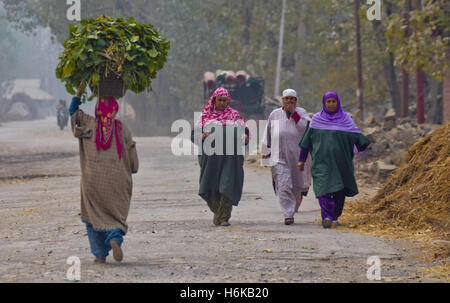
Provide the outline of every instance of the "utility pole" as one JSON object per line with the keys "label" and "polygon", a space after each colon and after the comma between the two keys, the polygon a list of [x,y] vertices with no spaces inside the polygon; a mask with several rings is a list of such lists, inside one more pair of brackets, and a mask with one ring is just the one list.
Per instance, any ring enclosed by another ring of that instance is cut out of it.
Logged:
{"label": "utility pole", "polygon": [[281,71],[282,53],[283,47],[284,27],[285,12],[286,6],[286,0],[282,0],[282,11],[280,29],[279,45],[278,50],[277,63],[276,72],[275,87],[274,96],[279,96],[280,94],[280,75]]}
{"label": "utility pole", "polygon": [[362,69],[362,56],[361,45],[360,26],[359,11],[360,5],[359,0],[354,0],[354,15],[355,21],[356,43],[356,49],[357,71],[357,87],[356,96],[357,94],[359,112],[361,121],[364,121],[364,109],[363,92]]}

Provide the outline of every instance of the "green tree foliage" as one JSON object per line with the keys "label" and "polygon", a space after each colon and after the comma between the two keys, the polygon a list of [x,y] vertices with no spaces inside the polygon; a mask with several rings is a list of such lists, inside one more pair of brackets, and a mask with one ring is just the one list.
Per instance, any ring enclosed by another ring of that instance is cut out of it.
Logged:
{"label": "green tree foliage", "polygon": [[[189,6],[181,0],[141,0],[125,1],[111,0],[95,1],[81,0],[81,13],[83,18],[90,18],[105,15],[116,17],[122,17],[126,19],[133,16],[137,22],[154,24],[156,29],[171,42],[171,50],[163,71],[159,74],[158,78],[164,78],[164,82],[169,82],[171,96],[161,95],[157,86],[154,90],[152,98],[160,97],[161,101],[169,105],[175,99],[183,100],[180,112],[188,112],[193,109],[197,109],[202,102],[202,87],[201,83],[203,73],[211,63],[209,59],[217,47],[219,41],[224,35],[220,33],[216,34],[219,30],[211,31],[205,21],[194,14]],[[65,1],[55,0],[3,0],[9,21],[17,27],[27,32],[31,32],[38,26],[49,26],[57,41],[61,43],[69,37],[69,25],[78,22],[69,22],[66,17],[67,5]],[[194,2],[200,3],[203,1],[195,0]]]}
{"label": "green tree foliage", "polygon": [[445,73],[450,67],[450,63],[445,57],[450,48],[450,4],[448,1],[426,0],[422,9],[414,10],[410,13],[409,26],[411,34],[405,38],[400,13],[394,14],[390,17],[387,34],[389,45],[389,49],[395,53],[395,60],[396,64],[403,67],[412,72],[417,67],[421,68],[439,82],[443,81]]}
{"label": "green tree foliage", "polygon": [[[138,22],[155,24],[159,32],[171,41],[171,49],[167,63],[156,79],[152,99],[164,116],[164,122],[179,117],[192,118],[192,111],[201,109],[203,103],[202,79],[204,71],[227,70],[247,70],[251,75],[264,77],[266,95],[272,95],[274,85],[281,10],[281,2],[277,0],[264,1],[256,0],[143,0],[124,1],[114,0],[90,1],[82,0],[82,18],[96,17],[102,14],[126,18],[134,16]],[[302,105],[310,111],[318,111],[321,106],[321,97],[326,90],[338,90],[346,110],[356,111],[356,74],[355,41],[353,8],[354,0],[288,0],[287,4],[281,82],[281,88],[291,87],[299,91]],[[449,63],[443,61],[443,51],[448,45],[448,14],[443,13],[442,4],[449,1],[426,1],[423,10],[411,12],[411,28],[417,33],[410,39],[400,38],[402,0],[382,0],[382,21],[369,21],[366,16],[368,5],[363,0],[360,12],[364,94],[367,111],[378,113],[381,107],[396,105],[399,97],[398,82],[394,60],[398,64],[405,58],[409,67],[420,65],[425,71],[438,78]],[[67,8],[65,1],[53,0],[5,0],[9,18],[29,28],[37,24],[51,27],[59,41],[66,39],[68,34],[68,22],[65,15]]]}
{"label": "green tree foliage", "polygon": [[[356,78],[353,0],[306,0],[304,1],[287,1],[287,7],[282,68],[281,86],[297,89],[301,93],[302,104],[312,112],[321,109],[320,99],[323,93],[329,90],[338,90],[348,109],[356,108]],[[221,41],[213,59],[219,68],[235,70],[244,69],[255,75],[264,77],[266,81],[266,93],[270,95],[274,83],[281,10],[280,1],[241,1],[235,0],[227,1],[221,0],[217,1],[209,0],[197,5],[194,11],[208,21],[210,28],[224,26],[228,29],[227,36]],[[385,67],[389,62],[389,54],[386,50],[387,42],[384,36],[385,28],[382,22],[375,23],[367,20],[366,15],[367,6],[363,6],[361,10],[364,83],[366,104],[380,105],[380,100],[389,101],[389,91]]]}
{"label": "green tree foliage", "polygon": [[1,48],[0,57],[0,68],[1,66],[0,75],[0,96],[2,93],[2,88],[1,84],[5,81],[10,79],[11,74],[10,72],[17,60],[15,49],[16,45],[16,41],[13,36],[4,15],[0,5],[0,50]]}

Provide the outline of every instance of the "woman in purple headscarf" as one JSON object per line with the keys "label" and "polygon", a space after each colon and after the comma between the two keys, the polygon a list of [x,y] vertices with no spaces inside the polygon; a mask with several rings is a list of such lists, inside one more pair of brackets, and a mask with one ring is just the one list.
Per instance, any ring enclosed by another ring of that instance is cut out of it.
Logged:
{"label": "woman in purple headscarf", "polygon": [[343,111],[338,94],[333,91],[329,91],[322,98],[323,110],[314,115],[299,145],[301,150],[298,166],[302,171],[309,151],[312,157],[311,174],[312,174],[314,191],[321,207],[322,222],[323,228],[330,228],[338,225],[337,221],[342,212],[346,196],[351,197],[357,194],[358,190],[354,175],[354,167],[352,162],[354,154],[354,146],[359,151],[365,150],[370,143],[368,139],[362,135],[360,130],[355,124],[349,115]]}

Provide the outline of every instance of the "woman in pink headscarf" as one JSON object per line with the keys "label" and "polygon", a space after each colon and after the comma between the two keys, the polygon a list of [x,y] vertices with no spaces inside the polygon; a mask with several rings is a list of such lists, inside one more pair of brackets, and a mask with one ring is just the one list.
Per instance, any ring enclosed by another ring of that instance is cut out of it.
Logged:
{"label": "woman in pink headscarf", "polygon": [[204,108],[198,120],[195,124],[195,129],[192,133],[191,140],[195,143],[200,146],[201,153],[198,158],[201,170],[200,173],[200,183],[199,194],[207,203],[211,211],[214,213],[213,222],[216,226],[230,226],[229,221],[233,206],[237,206],[241,198],[244,178],[243,161],[244,163],[243,150],[243,145],[248,144],[249,136],[248,128],[244,120],[237,111],[230,107],[231,98],[229,92],[223,88],[218,88],[213,94]]}
{"label": "woman in pink headscarf", "polygon": [[137,173],[138,167],[138,161],[135,143],[130,132],[122,122],[116,118],[119,108],[117,101],[112,97],[103,96],[98,99],[95,109],[95,117],[86,114],[78,108],[81,103],[80,98],[85,86],[83,84],[79,90],[77,96],[73,98],[69,110],[73,134],[79,141],[81,173],[81,219],[86,224],[91,250],[96,258],[95,262],[104,263],[111,249],[113,250],[113,258],[120,263],[123,257],[121,245],[128,228],[126,221],[128,214],[132,192],[132,173]]}

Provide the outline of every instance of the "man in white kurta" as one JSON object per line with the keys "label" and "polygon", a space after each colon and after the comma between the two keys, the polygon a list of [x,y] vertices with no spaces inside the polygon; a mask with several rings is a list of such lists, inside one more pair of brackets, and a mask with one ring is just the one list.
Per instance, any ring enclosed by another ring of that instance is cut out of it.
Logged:
{"label": "man in white kurta", "polygon": [[310,163],[311,163],[310,155],[305,165],[305,169],[301,172],[297,165],[300,153],[299,143],[303,136],[310,117],[304,109],[296,106],[297,100],[297,95],[295,91],[291,89],[286,89],[283,93],[282,99],[283,103],[283,107],[274,110],[269,116],[267,125],[261,148],[261,153],[263,157],[262,161],[264,165],[270,165],[271,169],[275,192],[279,199],[281,207],[283,211],[286,225],[294,224],[294,214],[300,205],[302,198],[302,192],[305,196],[311,185]]}

